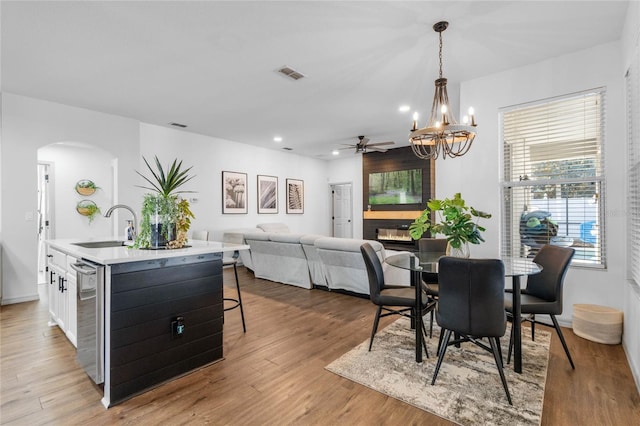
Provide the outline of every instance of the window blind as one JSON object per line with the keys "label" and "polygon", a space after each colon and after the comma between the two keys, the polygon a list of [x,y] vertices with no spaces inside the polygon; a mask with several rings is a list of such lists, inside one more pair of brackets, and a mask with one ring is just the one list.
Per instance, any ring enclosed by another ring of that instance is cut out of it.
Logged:
{"label": "window blind", "polygon": [[603,147],[603,139],[605,94],[604,89],[598,89],[504,109],[500,113],[503,156],[502,182],[503,204],[501,251],[504,256],[534,256],[543,244],[553,244],[575,248],[573,264],[579,263],[586,266],[605,267],[604,220],[604,195],[605,191]]}
{"label": "window blind", "polygon": [[628,175],[627,198],[627,211],[628,223],[627,230],[628,278],[640,286],[640,48],[637,48],[633,61],[626,75],[627,109],[628,144]]}

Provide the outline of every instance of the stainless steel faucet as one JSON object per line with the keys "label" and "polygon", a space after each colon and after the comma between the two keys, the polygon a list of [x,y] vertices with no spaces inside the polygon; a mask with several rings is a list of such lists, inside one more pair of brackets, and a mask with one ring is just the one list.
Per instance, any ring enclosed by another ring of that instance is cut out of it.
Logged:
{"label": "stainless steel faucet", "polygon": [[134,224],[133,228],[133,232],[132,234],[134,241],[137,235],[137,229],[138,223],[136,214],[134,210],[130,207],[126,205],[120,204],[111,207],[110,207],[104,215],[104,217],[108,218],[112,216],[113,211],[119,208],[122,208],[127,210],[130,211],[133,217]]}

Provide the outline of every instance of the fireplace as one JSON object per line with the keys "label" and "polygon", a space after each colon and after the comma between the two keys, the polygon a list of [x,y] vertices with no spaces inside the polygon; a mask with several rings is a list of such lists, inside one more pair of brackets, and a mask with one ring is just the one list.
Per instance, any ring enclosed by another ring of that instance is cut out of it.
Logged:
{"label": "fireplace", "polygon": [[409,225],[412,221],[408,220],[364,220],[363,235],[365,239],[377,240],[384,245],[385,249],[407,251],[417,251],[418,247],[417,242],[411,238],[408,231]]}

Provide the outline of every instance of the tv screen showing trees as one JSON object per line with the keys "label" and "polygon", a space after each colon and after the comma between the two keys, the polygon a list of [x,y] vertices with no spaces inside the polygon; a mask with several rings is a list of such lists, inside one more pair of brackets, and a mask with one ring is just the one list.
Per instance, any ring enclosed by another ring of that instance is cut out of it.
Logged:
{"label": "tv screen showing trees", "polygon": [[372,173],[369,174],[369,205],[389,205],[418,204],[422,204],[422,169],[411,169],[386,172]]}

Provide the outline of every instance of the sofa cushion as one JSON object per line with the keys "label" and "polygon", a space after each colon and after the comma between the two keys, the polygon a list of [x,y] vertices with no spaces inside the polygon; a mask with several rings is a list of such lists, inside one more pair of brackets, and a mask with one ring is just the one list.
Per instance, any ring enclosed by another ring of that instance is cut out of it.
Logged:
{"label": "sofa cushion", "polygon": [[250,240],[265,241],[269,241],[269,234],[264,232],[249,232],[244,234],[244,238],[247,242]]}
{"label": "sofa cushion", "polygon": [[365,242],[369,243],[376,252],[380,252],[384,250],[383,246],[379,241],[342,238],[330,237],[323,237],[325,238],[320,238],[315,241],[315,245],[319,248],[328,250],[332,250],[354,252],[360,253],[360,246]]}
{"label": "sofa cushion", "polygon": [[282,223],[263,223],[261,224],[257,224],[256,227],[267,233],[288,233],[290,232],[289,228],[286,224]]}
{"label": "sofa cushion", "polygon": [[276,242],[291,243],[300,244],[301,240],[302,234],[282,233],[269,233],[269,240]]}

